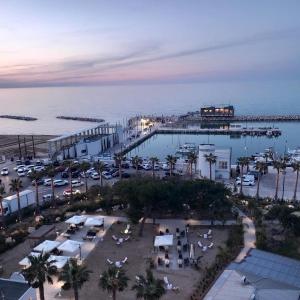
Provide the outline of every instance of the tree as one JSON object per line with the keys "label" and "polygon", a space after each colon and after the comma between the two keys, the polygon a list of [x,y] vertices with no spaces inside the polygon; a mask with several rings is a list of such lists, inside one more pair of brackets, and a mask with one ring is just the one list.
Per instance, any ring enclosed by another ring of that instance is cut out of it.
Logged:
{"label": "tree", "polygon": [[96,171],[97,171],[100,176],[100,185],[101,187],[103,186],[103,182],[102,171],[103,173],[106,169],[106,168],[105,164],[101,161],[98,161],[94,163],[94,167]]}
{"label": "tree", "polygon": [[12,179],[10,183],[10,189],[12,192],[16,192],[17,196],[18,208],[18,221],[21,222],[22,218],[21,209],[20,196],[20,192],[23,187],[22,182],[19,178],[15,179]]}
{"label": "tree", "polygon": [[75,300],[79,300],[79,291],[85,282],[87,282],[89,279],[91,271],[86,268],[86,266],[80,264],[79,265],[77,260],[73,258],[72,257],[69,261],[64,267],[62,271],[59,275],[59,276],[58,280],[64,282],[62,288],[66,290],[73,289],[74,295]]}
{"label": "tree", "polygon": [[1,211],[2,221],[1,219],[3,227],[5,227],[5,219],[3,205],[3,196],[4,196],[6,192],[5,190],[5,186],[1,184],[0,187],[0,203]]}
{"label": "tree", "polygon": [[55,192],[54,179],[57,173],[54,167],[51,166],[46,169],[45,173],[51,180],[51,186],[52,200],[52,204],[54,208],[55,206],[55,209],[57,205],[56,202]]}
{"label": "tree", "polygon": [[239,164],[241,168],[241,172],[240,174],[241,178],[240,191],[240,196],[244,195],[243,194],[243,175],[244,167],[249,165],[250,161],[250,158],[248,157],[239,157],[238,160],[238,164]]}
{"label": "tree", "polygon": [[114,155],[114,159],[117,167],[118,167],[119,173],[119,177],[121,180],[122,176],[122,163],[125,159],[125,156],[121,153],[115,153]]}
{"label": "tree", "polygon": [[23,275],[28,282],[33,288],[39,288],[40,299],[43,300],[45,299],[44,292],[44,283],[47,282],[53,284],[52,276],[56,274],[57,268],[53,264],[56,260],[49,261],[50,253],[42,253],[37,256],[33,256],[29,255],[28,258],[30,265],[28,268],[22,270]]}
{"label": "tree", "polygon": [[167,155],[166,159],[168,166],[169,164],[170,172],[170,176],[172,176],[173,172],[174,168],[175,170],[175,164],[176,166],[177,159],[176,157],[171,155]]}
{"label": "tree", "polygon": [[136,298],[138,299],[153,300],[157,300],[161,298],[166,292],[165,288],[164,287],[164,281],[160,279],[155,279],[151,270],[147,268],[146,273],[146,278],[142,275],[137,275],[135,283],[131,289],[136,291]]}
{"label": "tree", "polygon": [[[90,169],[91,165],[89,162],[83,161],[80,165],[80,170],[84,173],[85,183],[85,191],[87,194],[88,190],[87,178],[87,174],[86,172]],[[101,173],[99,174],[100,176],[101,179]]]}
{"label": "tree", "polygon": [[138,169],[140,165],[141,165],[143,161],[142,158],[136,155],[136,157],[135,155],[132,159],[132,164],[136,169],[136,173],[138,173]]}
{"label": "tree", "polygon": [[294,172],[296,172],[296,177],[295,186],[294,190],[293,201],[296,202],[297,194],[298,183],[299,177],[300,166],[300,162],[298,161],[294,163],[293,162],[292,167]]}
{"label": "tree", "polygon": [[64,161],[64,165],[66,166],[69,176],[69,181],[70,197],[70,201],[72,204],[73,198],[73,194],[72,177],[72,172],[75,168],[76,170],[76,165],[70,160],[68,161]]}
{"label": "tree", "polygon": [[[196,153],[192,152],[190,154],[189,152],[187,159],[188,157],[188,161],[190,173],[191,178],[192,180],[193,174],[193,165],[197,166],[196,165],[197,161],[197,157]],[[196,167],[195,170],[196,172]]]}
{"label": "tree", "polygon": [[35,170],[31,170],[29,177],[34,183],[35,187],[36,201],[36,214],[38,215],[40,212],[39,196],[38,179],[39,181],[42,177],[42,173]]}
{"label": "tree", "polygon": [[116,268],[118,267],[112,266],[114,267],[109,267],[108,270],[104,271],[100,276],[99,286],[104,290],[105,290],[110,294],[112,294],[112,300],[116,300],[116,295],[118,290],[120,292],[124,290],[128,285],[129,278],[127,277],[124,269]]}
{"label": "tree", "polygon": [[159,163],[159,159],[156,157],[150,157],[149,160],[151,162],[152,172],[152,176],[154,179],[155,175],[154,171],[155,165]]}
{"label": "tree", "polygon": [[262,174],[264,173],[267,167],[267,164],[265,162],[261,161],[259,161],[258,163],[257,161],[255,168],[258,172],[259,173],[258,175],[257,188],[256,195],[256,199],[258,202],[259,198],[260,182]]}
{"label": "tree", "polygon": [[212,165],[215,164],[216,164],[217,158],[217,156],[216,156],[211,153],[209,154],[205,154],[204,156],[206,160],[209,164],[210,172],[210,180],[212,180]]}
{"label": "tree", "polygon": [[273,168],[276,169],[277,173],[276,180],[276,187],[275,192],[274,201],[278,201],[278,194],[279,184],[280,172],[286,168],[286,165],[283,159],[273,160]]}

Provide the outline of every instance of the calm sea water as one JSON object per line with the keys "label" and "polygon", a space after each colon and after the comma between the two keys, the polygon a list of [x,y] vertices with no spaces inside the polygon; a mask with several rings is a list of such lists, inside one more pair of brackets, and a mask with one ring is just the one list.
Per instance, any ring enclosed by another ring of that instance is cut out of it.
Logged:
{"label": "calm sea water", "polygon": [[198,110],[202,105],[228,103],[235,105],[237,113],[244,114],[300,113],[300,82],[288,82],[277,82],[253,83],[249,82],[239,83],[226,83],[162,85],[86,87],[34,88],[22,89],[0,89],[0,114],[11,114],[37,117],[40,120],[33,122],[27,122],[15,120],[0,119],[0,134],[59,134],[66,133],[86,127],[91,126],[91,123],[59,120],[54,117],[58,115],[100,117],[111,122],[124,122],[127,118],[139,114],[177,114]]}

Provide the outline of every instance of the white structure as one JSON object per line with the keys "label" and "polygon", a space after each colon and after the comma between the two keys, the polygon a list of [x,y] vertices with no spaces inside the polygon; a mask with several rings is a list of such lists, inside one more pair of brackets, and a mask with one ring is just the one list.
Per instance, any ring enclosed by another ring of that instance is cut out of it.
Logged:
{"label": "white structure", "polygon": [[216,156],[216,163],[211,165],[211,176],[212,180],[225,180],[230,179],[231,163],[231,149],[216,149],[215,144],[199,144],[198,165],[198,169],[202,177],[206,178],[210,178],[210,163],[206,159],[206,155],[212,155]]}
{"label": "white structure", "polygon": [[44,241],[33,249],[34,251],[39,252],[48,253],[52,251],[60,245],[61,243],[57,241],[47,240]]}
{"label": "white structure", "polygon": [[173,244],[173,235],[159,235],[161,236],[156,236],[155,239],[154,243],[154,247],[167,246],[172,246]]}

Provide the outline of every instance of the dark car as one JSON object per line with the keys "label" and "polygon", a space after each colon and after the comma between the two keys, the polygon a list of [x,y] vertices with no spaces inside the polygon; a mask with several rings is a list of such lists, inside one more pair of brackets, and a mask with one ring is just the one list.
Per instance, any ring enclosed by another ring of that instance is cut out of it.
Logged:
{"label": "dark car", "polygon": [[25,160],[24,164],[26,165],[30,165],[31,163],[31,161],[29,160]]}
{"label": "dark car", "polygon": [[57,161],[53,161],[53,166],[55,167],[59,167],[60,165],[59,161],[55,160]]}
{"label": "dark car", "polygon": [[123,163],[122,166],[122,168],[127,169],[130,167],[128,163]]}
{"label": "dark car", "polygon": [[69,177],[69,173],[65,171],[61,173],[61,177],[64,178],[68,178]]}
{"label": "dark car", "polygon": [[128,173],[122,173],[122,178],[129,178],[132,176]]}
{"label": "dark car", "polygon": [[32,181],[32,185],[35,186],[35,182],[38,184],[36,185],[41,185],[45,182],[44,181],[43,179],[40,179],[36,181],[34,180]]}
{"label": "dark car", "polygon": [[78,178],[80,175],[80,171],[78,170],[75,171],[71,173],[72,178]]}

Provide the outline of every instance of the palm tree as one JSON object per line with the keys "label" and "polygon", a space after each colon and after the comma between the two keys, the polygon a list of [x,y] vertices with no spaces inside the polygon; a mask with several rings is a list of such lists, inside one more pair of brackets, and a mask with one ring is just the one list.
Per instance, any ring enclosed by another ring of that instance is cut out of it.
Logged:
{"label": "palm tree", "polygon": [[84,265],[80,265],[76,259],[72,258],[71,258],[67,264],[64,267],[62,271],[59,275],[59,276],[58,280],[64,282],[62,288],[66,290],[73,289],[74,293],[74,296],[75,300],[79,300],[79,290],[83,285],[83,284],[89,280],[90,273],[92,273],[91,271],[87,269]]}
{"label": "palm tree", "polygon": [[116,153],[114,155],[114,159],[117,167],[118,167],[119,173],[119,177],[121,180],[122,176],[122,161],[126,160],[125,159],[125,156],[121,153]]}
{"label": "palm tree", "polygon": [[153,300],[157,300],[161,298],[166,292],[165,288],[164,287],[164,281],[160,279],[155,279],[151,270],[149,269],[147,270],[146,271],[146,279],[144,276],[140,275],[136,277],[136,281],[132,288],[134,290],[136,290],[136,298],[138,299]]}
{"label": "palm tree", "polygon": [[[89,162],[85,161],[83,161],[80,165],[80,170],[84,173],[85,183],[85,192],[87,193],[88,191],[87,176],[86,172],[90,169],[91,165]],[[101,179],[101,175],[100,173],[100,177]]]}
{"label": "palm tree", "polygon": [[53,284],[52,276],[56,274],[57,268],[53,264],[56,260],[49,261],[50,253],[42,253],[37,256],[33,256],[29,255],[28,258],[30,266],[22,271],[23,275],[28,282],[33,288],[39,288],[40,299],[43,300],[45,299],[44,292],[44,283],[48,282],[49,284]]}
{"label": "palm tree", "polygon": [[217,156],[216,156],[211,153],[210,154],[206,154],[204,155],[205,159],[209,164],[210,172],[210,180],[212,180],[212,165],[215,164],[216,164],[217,158]]}
{"label": "palm tree", "polygon": [[[190,152],[188,155],[188,161],[190,173],[191,178],[192,180],[193,174],[193,165],[197,166],[196,165],[197,161],[197,156],[195,152]],[[196,172],[196,167],[195,170]]]}
{"label": "palm tree", "polygon": [[136,173],[138,173],[138,169],[139,165],[141,165],[143,161],[142,158],[136,155],[136,157],[135,155],[132,159],[132,164],[136,169]]}
{"label": "palm tree", "polygon": [[240,192],[240,196],[244,195],[243,194],[243,173],[244,167],[249,165],[250,161],[250,158],[248,157],[239,157],[237,161],[241,168],[241,172],[240,177],[241,177]]}
{"label": "palm tree", "polygon": [[100,185],[101,187],[103,186],[103,182],[102,171],[103,173],[106,169],[106,168],[105,164],[101,161],[98,161],[94,163],[94,167],[96,171],[97,171],[100,176]]}
{"label": "palm tree", "polygon": [[4,194],[6,193],[5,188],[5,186],[1,184],[0,187],[0,203],[1,213],[2,219],[1,221],[4,228],[5,226],[5,219],[3,207],[3,202],[2,204]]}
{"label": "palm tree", "polygon": [[278,200],[278,196],[279,182],[280,174],[281,170],[285,169],[285,164],[282,159],[277,160],[273,161],[273,168],[276,169],[277,173],[276,180],[276,188],[275,192],[274,201],[276,201]]}
{"label": "palm tree", "polygon": [[171,155],[167,155],[166,159],[168,166],[169,164],[170,170],[170,176],[172,176],[173,172],[174,168],[175,170],[175,164],[176,166],[177,159],[176,157]]}
{"label": "palm tree", "polygon": [[20,194],[20,192],[23,186],[22,185],[22,181],[18,178],[16,179],[12,179],[10,183],[10,189],[12,192],[16,192],[17,196],[18,208],[18,221],[21,222],[22,218],[21,211]]}
{"label": "palm tree", "polygon": [[152,176],[154,179],[155,175],[154,171],[155,165],[159,163],[159,159],[156,157],[150,157],[149,160],[151,162],[152,170]]}
{"label": "palm tree", "polygon": [[55,177],[57,172],[56,172],[55,168],[51,167],[50,167],[46,169],[45,173],[51,180],[51,187],[52,199],[52,203],[53,207],[56,207],[57,206],[56,203],[55,191],[54,180]]}
{"label": "palm tree", "polygon": [[260,184],[261,176],[265,171],[267,167],[267,163],[263,162],[264,161],[259,161],[258,163],[257,161],[255,168],[258,172],[259,173],[258,176],[257,188],[256,195],[256,199],[258,202],[259,198],[259,194]]}
{"label": "palm tree", "polygon": [[295,203],[297,196],[297,191],[299,176],[300,166],[300,162],[298,161],[294,163],[293,162],[292,167],[294,172],[296,172],[296,178],[294,191],[293,200]]}
{"label": "palm tree", "polygon": [[39,196],[38,179],[39,181],[42,177],[42,173],[35,170],[31,170],[29,177],[34,183],[35,187],[36,199],[36,214],[38,215],[40,212]]}
{"label": "palm tree", "polygon": [[116,295],[117,291],[123,291],[128,285],[129,278],[127,277],[125,272],[124,269],[120,269],[114,266],[113,267],[109,267],[108,270],[103,272],[100,276],[99,286],[104,290],[105,290],[110,294],[111,292],[112,296],[112,300],[116,300]]}

